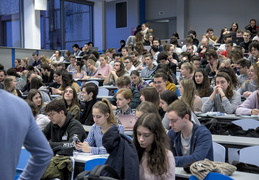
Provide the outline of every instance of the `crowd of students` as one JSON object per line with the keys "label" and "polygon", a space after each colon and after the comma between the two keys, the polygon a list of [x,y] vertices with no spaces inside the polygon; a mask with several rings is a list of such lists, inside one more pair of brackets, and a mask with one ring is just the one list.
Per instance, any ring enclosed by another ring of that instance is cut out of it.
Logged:
{"label": "crowd of students", "polygon": [[[77,44],[73,45],[74,54],[66,53],[66,57],[62,56],[60,51],[56,51],[49,59],[45,56],[39,57],[37,53],[32,54],[32,61],[27,58],[15,60],[15,67],[5,71],[2,65],[0,69],[0,87],[21,98],[27,96],[27,101],[31,108],[36,122],[45,135],[53,149],[72,141],[72,136],[76,134],[81,141],[74,145],[78,150],[95,154],[103,154],[107,153],[102,137],[110,128],[117,129],[117,133],[124,133],[124,127],[120,124],[119,115],[136,114],[137,121],[133,129],[133,142],[136,148],[135,155],[139,161],[139,169],[135,170],[141,179],[174,179],[175,175],[174,166],[183,166],[189,163],[207,158],[213,161],[213,151],[211,133],[204,126],[200,125],[195,113],[200,112],[206,113],[212,111],[231,114],[235,113],[239,115],[259,115],[258,93],[259,67],[257,63],[259,56],[259,44],[257,37],[259,31],[253,18],[244,32],[240,30],[237,23],[233,23],[229,31],[223,31],[220,38],[214,35],[213,29],[209,28],[200,41],[196,38],[196,31],[190,30],[186,39],[186,43],[183,47],[179,47],[177,33],[172,36],[169,43],[162,46],[160,40],[154,36],[147,22],[141,26],[134,36],[130,36],[126,42],[126,46],[120,49],[121,53],[117,53],[115,48],[108,48],[105,53],[100,56],[98,52],[89,50],[93,43],[86,43],[81,50]],[[116,85],[119,89],[110,100],[97,101],[98,87],[95,83],[87,83],[80,87],[76,80],[98,78],[103,79],[105,85]],[[87,137],[81,125],[91,125],[92,128]],[[233,42],[233,38],[240,36],[244,37],[242,42]],[[54,100],[49,94],[62,95]],[[150,50],[146,50],[144,45],[150,46]],[[246,98],[243,103],[241,97]],[[66,68],[65,63],[70,63]],[[179,89],[180,95],[176,95]]]}

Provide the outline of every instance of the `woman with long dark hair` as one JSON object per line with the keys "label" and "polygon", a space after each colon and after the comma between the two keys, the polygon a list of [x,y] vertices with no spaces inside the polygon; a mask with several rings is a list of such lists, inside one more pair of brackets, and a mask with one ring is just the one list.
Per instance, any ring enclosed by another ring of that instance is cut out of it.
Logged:
{"label": "woman with long dark hair", "polygon": [[133,141],[136,147],[138,154],[140,163],[139,170],[140,180],[158,179],[175,179],[175,162],[174,157],[172,153],[169,149],[170,149],[169,144],[169,140],[164,128],[161,122],[161,119],[158,114],[154,113],[146,113],[141,115],[137,121],[134,127],[133,132]]}
{"label": "woman with long dark hair", "polygon": [[227,73],[223,72],[218,72],[215,78],[215,85],[213,93],[211,95],[207,101],[203,104],[202,108],[202,112],[206,113],[211,111],[224,113],[233,114],[241,103],[241,95],[236,91],[234,89],[231,78],[230,77]]}
{"label": "woman with long dark hair", "polygon": [[210,85],[210,81],[208,77],[207,73],[204,69],[200,68],[199,68],[195,70],[193,78],[194,83],[196,87],[197,95],[201,97],[201,98],[204,97],[209,97],[213,91],[213,89]]}

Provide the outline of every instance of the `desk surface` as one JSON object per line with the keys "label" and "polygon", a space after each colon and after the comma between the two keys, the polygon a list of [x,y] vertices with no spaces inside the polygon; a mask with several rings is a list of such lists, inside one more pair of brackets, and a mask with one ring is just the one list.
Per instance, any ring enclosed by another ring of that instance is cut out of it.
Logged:
{"label": "desk surface", "polygon": [[[236,180],[258,180],[259,178],[259,174],[249,173],[237,171],[235,171],[230,177]],[[184,171],[182,167],[176,167],[175,172],[176,177],[179,177],[189,179],[189,177],[193,174],[188,174]]]}
{"label": "desk surface", "polygon": [[97,99],[103,99],[104,98],[109,99],[113,98],[113,96],[97,96]]}
{"label": "desk surface", "polygon": [[216,142],[220,144],[231,145],[250,146],[259,146],[259,138],[251,137],[232,136],[224,135],[212,135],[212,138],[213,142]]}
{"label": "desk surface", "polygon": [[247,115],[237,116],[234,114],[229,114],[220,116],[208,115],[205,113],[201,113],[199,114],[195,114],[199,117],[209,117],[207,118],[212,117],[218,119],[232,120],[245,119],[255,119],[259,120],[259,116],[249,116]]}
{"label": "desk surface", "polygon": [[103,158],[107,159],[109,155],[107,154],[98,155],[94,155],[90,153],[76,152],[76,150],[73,154],[73,157],[76,163],[77,162],[84,163],[90,160],[101,158]]}
{"label": "desk surface", "polygon": [[117,86],[113,86],[105,85],[103,86],[99,86],[99,88],[105,88],[111,90],[115,90],[119,88]]}

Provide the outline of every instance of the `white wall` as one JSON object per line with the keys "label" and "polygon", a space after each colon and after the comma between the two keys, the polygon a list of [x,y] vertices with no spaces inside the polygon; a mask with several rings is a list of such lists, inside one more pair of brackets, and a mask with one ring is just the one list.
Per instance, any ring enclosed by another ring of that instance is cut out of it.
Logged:
{"label": "white wall", "polygon": [[[120,40],[125,40],[125,42],[130,34],[131,36],[131,28],[134,28],[139,25],[139,1],[137,0],[119,0],[115,2],[106,2],[106,49],[111,47],[116,48],[120,48]],[[116,28],[116,15],[115,17],[116,9],[116,3],[119,2],[127,2],[127,27],[123,28]]]}

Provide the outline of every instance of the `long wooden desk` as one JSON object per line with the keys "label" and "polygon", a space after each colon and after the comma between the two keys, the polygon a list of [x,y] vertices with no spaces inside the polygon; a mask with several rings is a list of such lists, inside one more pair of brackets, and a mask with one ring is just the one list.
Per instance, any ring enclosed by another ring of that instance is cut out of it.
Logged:
{"label": "long wooden desk", "polygon": [[[249,173],[237,171],[235,171],[230,177],[236,180],[259,180],[259,174]],[[184,171],[182,167],[176,167],[175,172],[176,179],[178,177],[185,179],[189,179],[189,177],[193,174],[189,174]]]}

